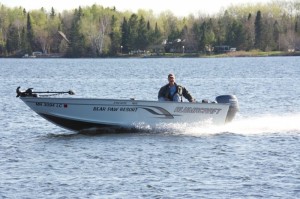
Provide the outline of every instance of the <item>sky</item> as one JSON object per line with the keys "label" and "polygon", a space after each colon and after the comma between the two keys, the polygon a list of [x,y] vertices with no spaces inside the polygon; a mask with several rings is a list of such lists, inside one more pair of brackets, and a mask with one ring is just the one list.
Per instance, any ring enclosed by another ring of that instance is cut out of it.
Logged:
{"label": "sky", "polygon": [[50,11],[51,7],[60,12],[64,10],[71,10],[80,6],[90,6],[96,3],[105,7],[111,7],[115,6],[117,10],[122,11],[128,10],[135,13],[138,9],[153,10],[154,14],[158,14],[164,11],[171,11],[174,15],[179,16],[187,16],[190,14],[196,14],[200,13],[205,14],[217,14],[220,10],[233,5],[264,3],[270,2],[272,0],[185,0],[181,1],[169,0],[0,0],[3,5],[10,7],[16,7],[20,6],[24,7],[28,11],[35,9],[39,9],[43,6],[46,10]]}

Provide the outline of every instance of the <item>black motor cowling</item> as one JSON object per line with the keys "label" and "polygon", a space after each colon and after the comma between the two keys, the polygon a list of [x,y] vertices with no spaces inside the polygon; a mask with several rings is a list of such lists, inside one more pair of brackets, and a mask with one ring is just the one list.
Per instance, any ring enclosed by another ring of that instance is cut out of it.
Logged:
{"label": "black motor cowling", "polygon": [[221,103],[230,104],[228,114],[227,112],[226,123],[228,122],[231,122],[235,116],[236,114],[239,110],[239,106],[237,98],[235,95],[220,95],[222,96],[217,96],[216,99],[217,103]]}
{"label": "black motor cowling", "polygon": [[15,97],[37,97],[37,94],[35,93],[33,93],[33,88],[29,88],[25,91],[20,91],[20,87],[19,86],[16,90],[17,96]]}

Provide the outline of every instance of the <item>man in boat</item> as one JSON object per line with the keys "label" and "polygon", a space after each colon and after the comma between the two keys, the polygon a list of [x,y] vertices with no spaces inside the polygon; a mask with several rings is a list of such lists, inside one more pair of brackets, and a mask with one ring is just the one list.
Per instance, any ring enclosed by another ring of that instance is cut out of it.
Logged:
{"label": "man in boat", "polygon": [[179,85],[175,83],[175,76],[174,74],[170,74],[169,73],[168,78],[169,83],[162,87],[161,88],[159,91],[158,96],[158,100],[161,101],[171,101],[182,102],[182,96],[186,98],[189,102],[195,102],[195,100],[185,87]]}

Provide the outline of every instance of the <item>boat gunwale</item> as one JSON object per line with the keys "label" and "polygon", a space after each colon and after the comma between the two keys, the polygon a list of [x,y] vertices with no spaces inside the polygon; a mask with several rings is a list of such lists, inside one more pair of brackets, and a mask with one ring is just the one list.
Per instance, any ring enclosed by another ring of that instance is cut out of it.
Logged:
{"label": "boat gunwale", "polygon": [[[181,102],[171,101],[164,101],[146,100],[127,99],[121,99],[103,98],[88,98],[80,97],[76,98],[68,97],[40,97],[42,96],[36,97],[27,96],[25,97],[21,97],[19,98],[23,100],[21,101],[29,101],[25,99],[27,99],[31,100],[36,99],[44,99],[49,100],[47,99],[54,100],[69,100],[73,101],[78,100],[99,101],[110,101],[127,102],[138,103],[136,102],[148,103],[152,103],[173,104],[188,104],[199,105],[197,104],[208,105],[230,105],[230,103],[224,103],[210,102],[206,103],[200,102],[191,102],[185,101]],[[116,105],[123,105],[121,104],[113,104]]]}

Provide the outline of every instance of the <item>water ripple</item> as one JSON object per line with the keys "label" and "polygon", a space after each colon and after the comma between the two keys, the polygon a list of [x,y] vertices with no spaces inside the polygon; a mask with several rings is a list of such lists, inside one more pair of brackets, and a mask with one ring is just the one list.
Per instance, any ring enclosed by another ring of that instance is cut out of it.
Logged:
{"label": "water ripple", "polygon": [[[272,58],[182,59],[17,59],[1,59],[0,88],[1,102],[0,117],[0,198],[167,198],[300,198],[300,138],[299,57],[278,57]],[[142,125],[134,132],[93,131],[76,133],[62,129],[42,119],[15,97],[16,86],[33,87],[38,90],[63,90],[74,89],[78,97],[129,98],[156,100],[158,89],[166,83],[166,75],[171,72],[176,73],[178,82],[187,87],[197,99],[213,99],[217,94],[232,93],[238,96],[241,110],[233,123],[220,127],[202,123],[191,125],[160,125],[152,129]]]}

